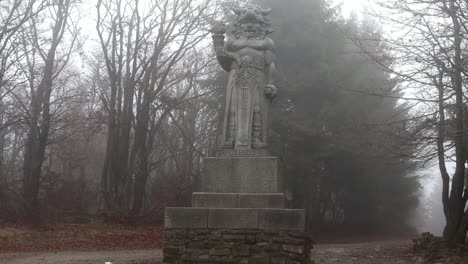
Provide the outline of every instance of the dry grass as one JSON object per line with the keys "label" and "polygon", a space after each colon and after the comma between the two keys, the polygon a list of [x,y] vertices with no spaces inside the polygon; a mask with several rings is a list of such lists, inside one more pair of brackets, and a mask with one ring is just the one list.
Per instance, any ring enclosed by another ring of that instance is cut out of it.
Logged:
{"label": "dry grass", "polygon": [[138,249],[161,248],[161,240],[162,228],[158,226],[137,226],[114,224],[60,224],[58,225],[35,226],[17,225],[6,226],[0,229],[0,252],[37,251],[89,250],[109,250],[132,249]]}

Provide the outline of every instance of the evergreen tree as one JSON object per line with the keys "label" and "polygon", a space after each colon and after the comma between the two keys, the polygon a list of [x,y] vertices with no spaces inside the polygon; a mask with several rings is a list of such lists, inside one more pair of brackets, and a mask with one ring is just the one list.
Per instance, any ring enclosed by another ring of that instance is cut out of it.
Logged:
{"label": "evergreen tree", "polygon": [[[391,64],[377,28],[371,21],[344,20],[338,15],[340,11],[329,8],[325,2],[319,0],[309,1],[301,0],[291,1],[269,0],[256,2],[265,7],[271,7],[275,31],[271,38],[276,41],[277,66],[277,86],[280,90],[279,99],[276,103],[273,126],[275,142],[274,150],[284,161],[284,174],[293,197],[292,206],[306,208],[309,228],[323,230],[327,226],[336,230],[341,228],[356,231],[381,231],[385,229],[407,227],[407,218],[418,205],[417,193],[419,185],[416,177],[412,176],[417,164],[410,159],[414,148],[401,136],[407,133],[404,120],[408,117],[407,105],[398,103],[398,83],[380,66]],[[366,53],[362,53],[362,47],[366,48]],[[356,41],[360,41],[358,49]]]}

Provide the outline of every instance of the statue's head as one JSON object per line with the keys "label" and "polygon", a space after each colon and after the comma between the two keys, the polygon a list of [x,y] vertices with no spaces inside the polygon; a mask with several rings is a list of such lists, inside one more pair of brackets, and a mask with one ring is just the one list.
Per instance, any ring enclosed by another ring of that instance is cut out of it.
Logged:
{"label": "statue's head", "polygon": [[256,5],[251,5],[244,8],[238,8],[232,9],[237,16],[233,24],[233,32],[236,38],[259,39],[263,39],[267,35],[273,32],[269,16],[270,10],[266,10]]}

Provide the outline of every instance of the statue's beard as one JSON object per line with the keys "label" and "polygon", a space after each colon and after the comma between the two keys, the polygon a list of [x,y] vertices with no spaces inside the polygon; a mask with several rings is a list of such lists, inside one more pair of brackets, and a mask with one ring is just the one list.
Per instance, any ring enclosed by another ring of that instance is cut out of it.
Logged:
{"label": "statue's beard", "polygon": [[250,39],[254,38],[258,38],[259,36],[260,35],[256,33],[252,33],[248,32],[249,33],[245,33],[244,36],[246,36],[246,38]]}

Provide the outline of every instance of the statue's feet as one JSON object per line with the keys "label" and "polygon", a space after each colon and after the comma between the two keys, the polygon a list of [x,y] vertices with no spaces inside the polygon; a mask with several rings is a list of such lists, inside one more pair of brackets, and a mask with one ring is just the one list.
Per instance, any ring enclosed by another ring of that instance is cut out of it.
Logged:
{"label": "statue's feet", "polygon": [[257,139],[255,139],[252,145],[252,148],[255,149],[263,149],[267,148],[267,144]]}
{"label": "statue's feet", "polygon": [[224,149],[233,149],[234,147],[234,140],[228,140],[226,141],[225,141],[222,147]]}

